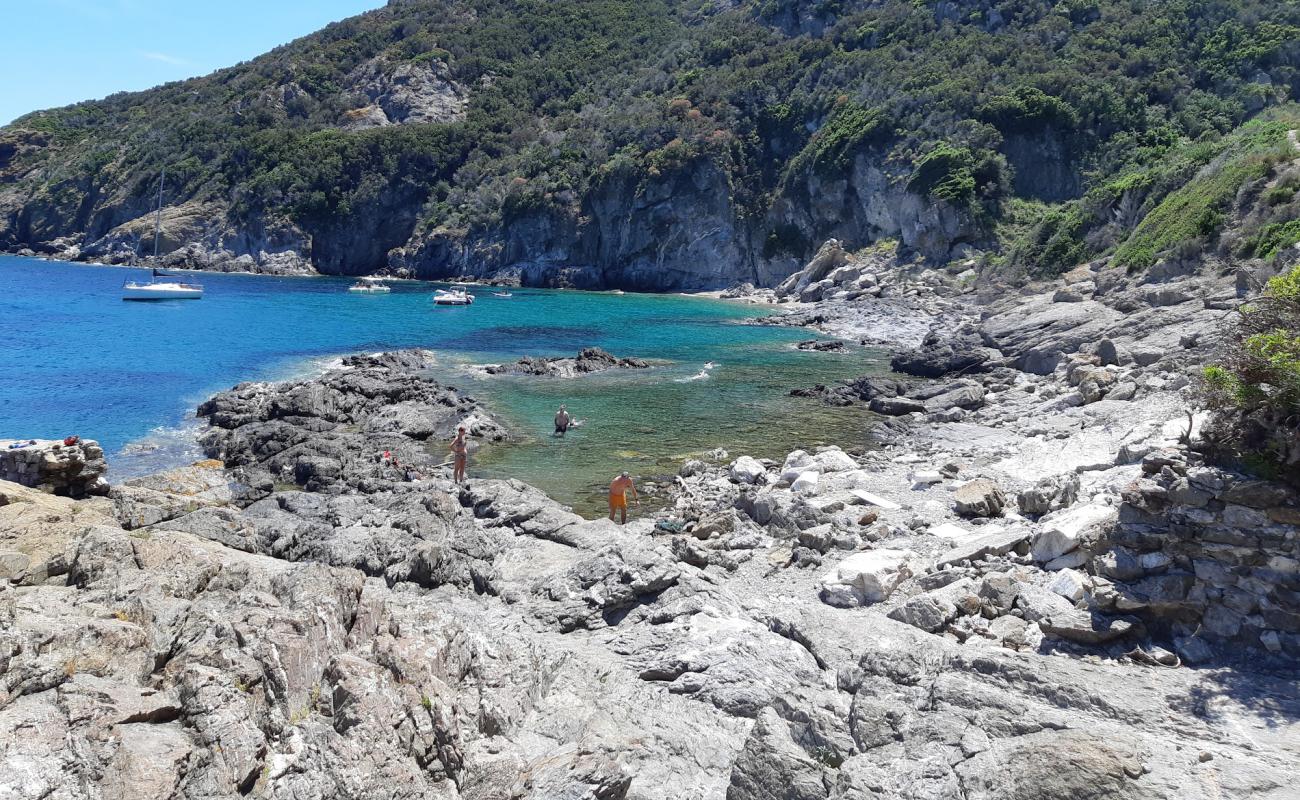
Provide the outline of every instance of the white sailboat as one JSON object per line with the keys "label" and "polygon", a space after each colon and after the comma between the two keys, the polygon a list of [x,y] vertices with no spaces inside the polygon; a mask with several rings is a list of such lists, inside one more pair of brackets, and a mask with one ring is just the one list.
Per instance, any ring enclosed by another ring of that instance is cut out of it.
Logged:
{"label": "white sailboat", "polygon": [[178,299],[202,299],[203,287],[198,284],[185,283],[173,279],[177,277],[154,269],[151,273],[151,280],[147,282],[129,281],[123,284],[123,300],[144,301]]}
{"label": "white sailboat", "polygon": [[363,276],[359,278],[357,283],[349,287],[348,291],[353,292],[374,294],[391,292],[391,288],[385,284],[381,278],[367,276]]}
{"label": "white sailboat", "polygon": [[[183,299],[201,299],[203,295],[203,287],[198,284],[180,282],[179,277],[152,268],[149,282],[128,281],[123,284],[123,300],[140,301]],[[165,170],[165,165],[160,177],[155,225],[154,250],[154,259],[156,263],[158,255]]]}

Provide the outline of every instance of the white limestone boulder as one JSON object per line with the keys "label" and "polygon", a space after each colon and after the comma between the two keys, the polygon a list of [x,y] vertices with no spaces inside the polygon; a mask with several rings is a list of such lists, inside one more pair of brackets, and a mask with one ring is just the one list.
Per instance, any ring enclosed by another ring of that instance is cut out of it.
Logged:
{"label": "white limestone boulder", "polygon": [[858,464],[854,459],[837,447],[832,446],[813,454],[798,449],[787,455],[781,470],[781,479],[792,484],[802,473],[812,470],[822,473],[838,473],[858,470]]}
{"label": "white limestone boulder", "polygon": [[1072,602],[1077,602],[1082,599],[1087,589],[1085,576],[1073,569],[1062,569],[1053,576],[1045,587],[1050,591],[1063,597]]}
{"label": "white limestone boulder", "polygon": [[913,565],[920,556],[911,550],[881,549],[854,554],[844,559],[823,578],[822,600],[833,605],[865,605],[880,602],[888,598],[899,585],[913,574]]}
{"label": "white limestone boulder", "polygon": [[804,472],[813,468],[813,460],[809,453],[803,450],[795,450],[787,455],[780,472],[780,480],[791,484]]}
{"label": "white limestone boulder", "polygon": [[1078,548],[1082,540],[1090,534],[1095,533],[1114,523],[1118,515],[1117,507],[1095,503],[1089,503],[1070,508],[1044,518],[1041,522],[1041,527],[1031,546],[1031,554],[1036,561],[1044,563],[1052,561]]}
{"label": "white limestone boulder", "polygon": [[805,471],[796,478],[791,485],[791,490],[798,494],[807,495],[814,495],[817,493],[820,473],[813,471]]}
{"label": "white limestone boulder", "polygon": [[975,533],[951,522],[946,522],[930,528],[928,532],[931,536],[951,543],[955,545],[968,543],[978,539],[985,535],[1002,531],[987,531],[980,533]]}
{"label": "white limestone boulder", "polygon": [[910,473],[909,478],[915,488],[920,488],[927,487],[934,484],[942,483],[944,479],[943,475],[937,470],[918,470]]}
{"label": "white limestone boulder", "polygon": [[858,464],[854,459],[837,447],[829,447],[815,454],[813,460],[820,472],[833,473],[858,469]]}
{"label": "white limestone boulder", "polygon": [[766,470],[760,462],[750,456],[741,456],[734,461],[730,467],[729,474],[731,480],[745,484],[763,483],[766,475]]}

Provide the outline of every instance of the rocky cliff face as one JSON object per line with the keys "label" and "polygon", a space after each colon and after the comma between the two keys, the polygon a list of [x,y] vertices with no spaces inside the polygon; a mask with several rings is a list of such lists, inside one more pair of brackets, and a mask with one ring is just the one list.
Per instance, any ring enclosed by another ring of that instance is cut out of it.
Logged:
{"label": "rocky cliff face", "polygon": [[1084,190],[1081,168],[1072,155],[1064,134],[1048,129],[1032,135],[1016,134],[1006,136],[1001,150],[1014,170],[1013,186],[1017,194],[1050,202],[1059,202],[1080,196]]}
{"label": "rocky cliff face", "polygon": [[568,205],[546,207],[508,215],[501,225],[490,230],[462,232],[436,231],[391,254],[390,267],[417,278],[443,278],[461,275],[514,279],[526,285],[567,286],[590,289],[619,288],[647,291],[672,291],[722,288],[742,281],[768,283],[773,277],[755,264],[751,231],[736,219],[739,215],[726,174],[709,159],[701,159],[653,178],[636,171],[617,171],[598,182],[587,195]]}
{"label": "rocky cliff face", "polygon": [[849,249],[857,249],[882,238],[897,239],[905,250],[917,252],[927,259],[942,263],[951,259],[955,245],[980,242],[984,234],[969,214],[943,201],[918,194],[907,187],[909,171],[888,163],[877,154],[868,151],[853,157],[851,171],[822,177],[811,168],[791,178],[773,204],[768,218],[773,228],[792,227],[802,233],[805,241],[818,243],[832,237],[842,240]]}
{"label": "rocky cliff face", "polygon": [[[932,261],[947,261],[960,244],[982,241],[983,232],[968,213],[906,189],[907,172],[889,168],[871,155],[860,155],[848,174],[827,177],[808,170],[790,178],[762,215],[745,208],[725,170],[706,156],[655,174],[636,169],[615,170],[594,183],[586,195],[506,212],[501,222],[482,229],[416,229],[428,190],[393,175],[390,188],[349,213],[302,224],[255,215],[236,218],[222,199],[165,206],[160,245],[164,265],[205,269],[354,275],[384,270],[425,280],[458,277],[502,278],[527,285],[666,291],[717,289],[743,283],[773,287],[811,257],[813,244],[835,235],[853,249],[887,237]],[[16,200],[6,223],[0,218],[0,242],[72,260],[129,261],[151,252],[154,215],[146,196],[130,197],[87,180],[70,184],[45,199]],[[77,197],[75,204],[54,198]]]}
{"label": "rocky cliff face", "polygon": [[[930,260],[947,261],[963,243],[980,242],[984,234],[968,212],[907,190],[905,173],[891,172],[874,157],[858,156],[849,176],[825,178],[809,170],[791,179],[764,215],[747,214],[723,170],[706,157],[653,177],[634,171],[616,172],[596,184],[588,194],[567,207],[550,206],[509,217],[500,227],[487,231],[433,231],[390,253],[389,268],[407,276],[435,279],[462,276],[516,280],[526,285],[619,288],[646,291],[686,291],[724,288],[743,283],[772,287],[800,268],[812,253],[813,244],[834,236],[855,249],[887,237]],[[768,240],[774,235],[787,241],[775,248]]]}
{"label": "rocky cliff face", "polygon": [[348,75],[344,82],[345,89],[365,99],[366,103],[345,112],[346,122],[344,127],[354,130],[397,124],[442,123],[460,120],[464,117],[468,90],[449,78],[447,64],[436,60],[423,60],[417,63],[393,64],[383,57],[376,57],[365,62]]}

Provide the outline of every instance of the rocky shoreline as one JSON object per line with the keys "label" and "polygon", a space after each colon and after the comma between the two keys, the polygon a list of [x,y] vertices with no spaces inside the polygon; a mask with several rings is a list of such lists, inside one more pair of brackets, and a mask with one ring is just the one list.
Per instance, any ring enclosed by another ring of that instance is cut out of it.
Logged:
{"label": "rocky shoreline", "polygon": [[245,253],[241,255],[222,249],[210,250],[198,243],[192,243],[157,258],[142,254],[125,243],[112,243],[99,248],[82,248],[69,240],[56,240],[37,249],[23,247],[0,251],[4,254],[46,260],[55,260],[97,266],[142,269],[156,268],[160,269],[290,277],[306,277],[322,275],[307,259],[296,252],[259,252],[257,256]]}
{"label": "rocky shoreline", "polygon": [[1017,292],[977,287],[968,274],[912,273],[906,265],[850,256],[829,245],[808,268],[755,302],[794,300],[778,321],[895,349],[899,375],[810,390],[833,403],[865,403],[882,414],[878,450],[851,454],[832,447],[767,463],[740,454],[684,463],[664,509],[621,526],[583,519],[519,481],[449,482],[444,441],[462,423],[479,442],[507,435],[475,401],[440,383],[441,365],[424,351],[355,356],[317,379],[241,385],[202,404],[210,462],[126,482],[104,498],[72,500],[5,483],[0,490],[0,748],[0,795],[73,797],[752,798],[1287,798],[1300,752],[1300,506],[1293,492],[1206,466],[1188,448],[1189,371],[1211,354],[1216,329],[1240,298],[1234,276],[1128,276],[1093,267]]}

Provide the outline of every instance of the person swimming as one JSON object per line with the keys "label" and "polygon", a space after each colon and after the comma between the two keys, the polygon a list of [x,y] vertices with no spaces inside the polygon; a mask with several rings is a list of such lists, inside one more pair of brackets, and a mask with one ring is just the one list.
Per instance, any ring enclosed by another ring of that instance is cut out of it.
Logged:
{"label": "person swimming", "polygon": [[563,437],[566,433],[569,427],[573,424],[573,420],[569,414],[565,405],[561,404],[554,418],[555,430],[554,435],[558,437]]}

